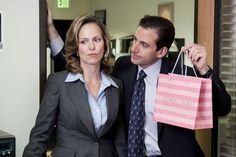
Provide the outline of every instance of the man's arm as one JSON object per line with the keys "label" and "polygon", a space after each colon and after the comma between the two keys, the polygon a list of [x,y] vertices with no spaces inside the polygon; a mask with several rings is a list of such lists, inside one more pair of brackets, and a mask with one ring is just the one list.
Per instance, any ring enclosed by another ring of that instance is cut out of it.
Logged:
{"label": "man's arm", "polygon": [[48,22],[47,20],[48,24],[48,37],[49,41],[52,41],[59,37],[59,35],[53,23],[53,15],[50,7],[48,3],[47,6],[48,20],[47,18]]}
{"label": "man's arm", "polygon": [[200,77],[212,79],[213,105],[213,110],[214,116],[222,116],[226,115],[230,112],[231,108],[231,98],[229,94],[227,92],[223,83],[217,75],[215,75],[213,70],[208,66],[207,61],[207,53],[205,47],[202,46],[197,44],[189,44],[182,48],[183,51],[188,57],[191,61],[195,68],[198,70]]}
{"label": "man's arm", "polygon": [[66,62],[64,56],[64,43],[56,29],[53,23],[53,15],[51,9],[49,5],[47,5],[48,15],[48,27],[47,29],[48,33],[49,47],[51,50],[51,54],[53,61],[54,59],[55,65],[55,69],[57,69],[59,71],[65,70],[66,68]]}

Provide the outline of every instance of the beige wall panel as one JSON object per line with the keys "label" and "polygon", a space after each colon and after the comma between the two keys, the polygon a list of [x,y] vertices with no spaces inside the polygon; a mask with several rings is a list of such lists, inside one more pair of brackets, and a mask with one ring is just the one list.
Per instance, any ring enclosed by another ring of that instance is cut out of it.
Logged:
{"label": "beige wall panel", "polygon": [[[204,45],[206,48],[208,55],[208,63],[212,68],[213,66],[213,53],[214,31],[214,0],[198,0],[198,34],[197,32],[198,43]],[[211,157],[211,130],[207,129],[209,130],[205,130],[197,131],[196,135],[199,143],[200,143],[201,146],[205,153],[206,157]]]}

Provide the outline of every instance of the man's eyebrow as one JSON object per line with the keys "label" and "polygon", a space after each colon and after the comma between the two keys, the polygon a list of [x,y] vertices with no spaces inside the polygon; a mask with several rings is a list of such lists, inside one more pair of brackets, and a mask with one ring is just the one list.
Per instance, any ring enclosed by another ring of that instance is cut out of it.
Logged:
{"label": "man's eyebrow", "polygon": [[140,41],[140,43],[145,45],[150,46],[150,44],[148,44],[148,43],[144,41]]}
{"label": "man's eyebrow", "polygon": [[[142,44],[149,46],[151,45],[146,42],[141,40],[139,42]],[[137,39],[138,38],[134,35],[133,34],[133,39]]]}

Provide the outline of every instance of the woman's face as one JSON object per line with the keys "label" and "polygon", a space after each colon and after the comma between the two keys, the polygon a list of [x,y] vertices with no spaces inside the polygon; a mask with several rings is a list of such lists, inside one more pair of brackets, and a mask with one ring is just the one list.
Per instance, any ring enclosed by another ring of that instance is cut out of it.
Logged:
{"label": "woman's face", "polygon": [[79,33],[78,49],[80,60],[81,66],[88,65],[99,65],[101,62],[102,57],[103,59],[104,53],[104,41],[102,36],[102,32],[99,26],[95,23],[89,23],[84,25],[83,25]]}

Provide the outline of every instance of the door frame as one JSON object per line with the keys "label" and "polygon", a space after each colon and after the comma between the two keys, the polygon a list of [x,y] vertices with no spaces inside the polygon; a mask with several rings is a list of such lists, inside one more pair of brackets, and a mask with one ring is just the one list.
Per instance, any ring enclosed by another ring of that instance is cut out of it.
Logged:
{"label": "door frame", "polygon": [[47,36],[47,4],[46,0],[40,0],[39,3],[39,74],[39,79],[40,86],[39,84],[40,101],[41,101],[43,94],[44,88],[46,81],[46,60]]}

